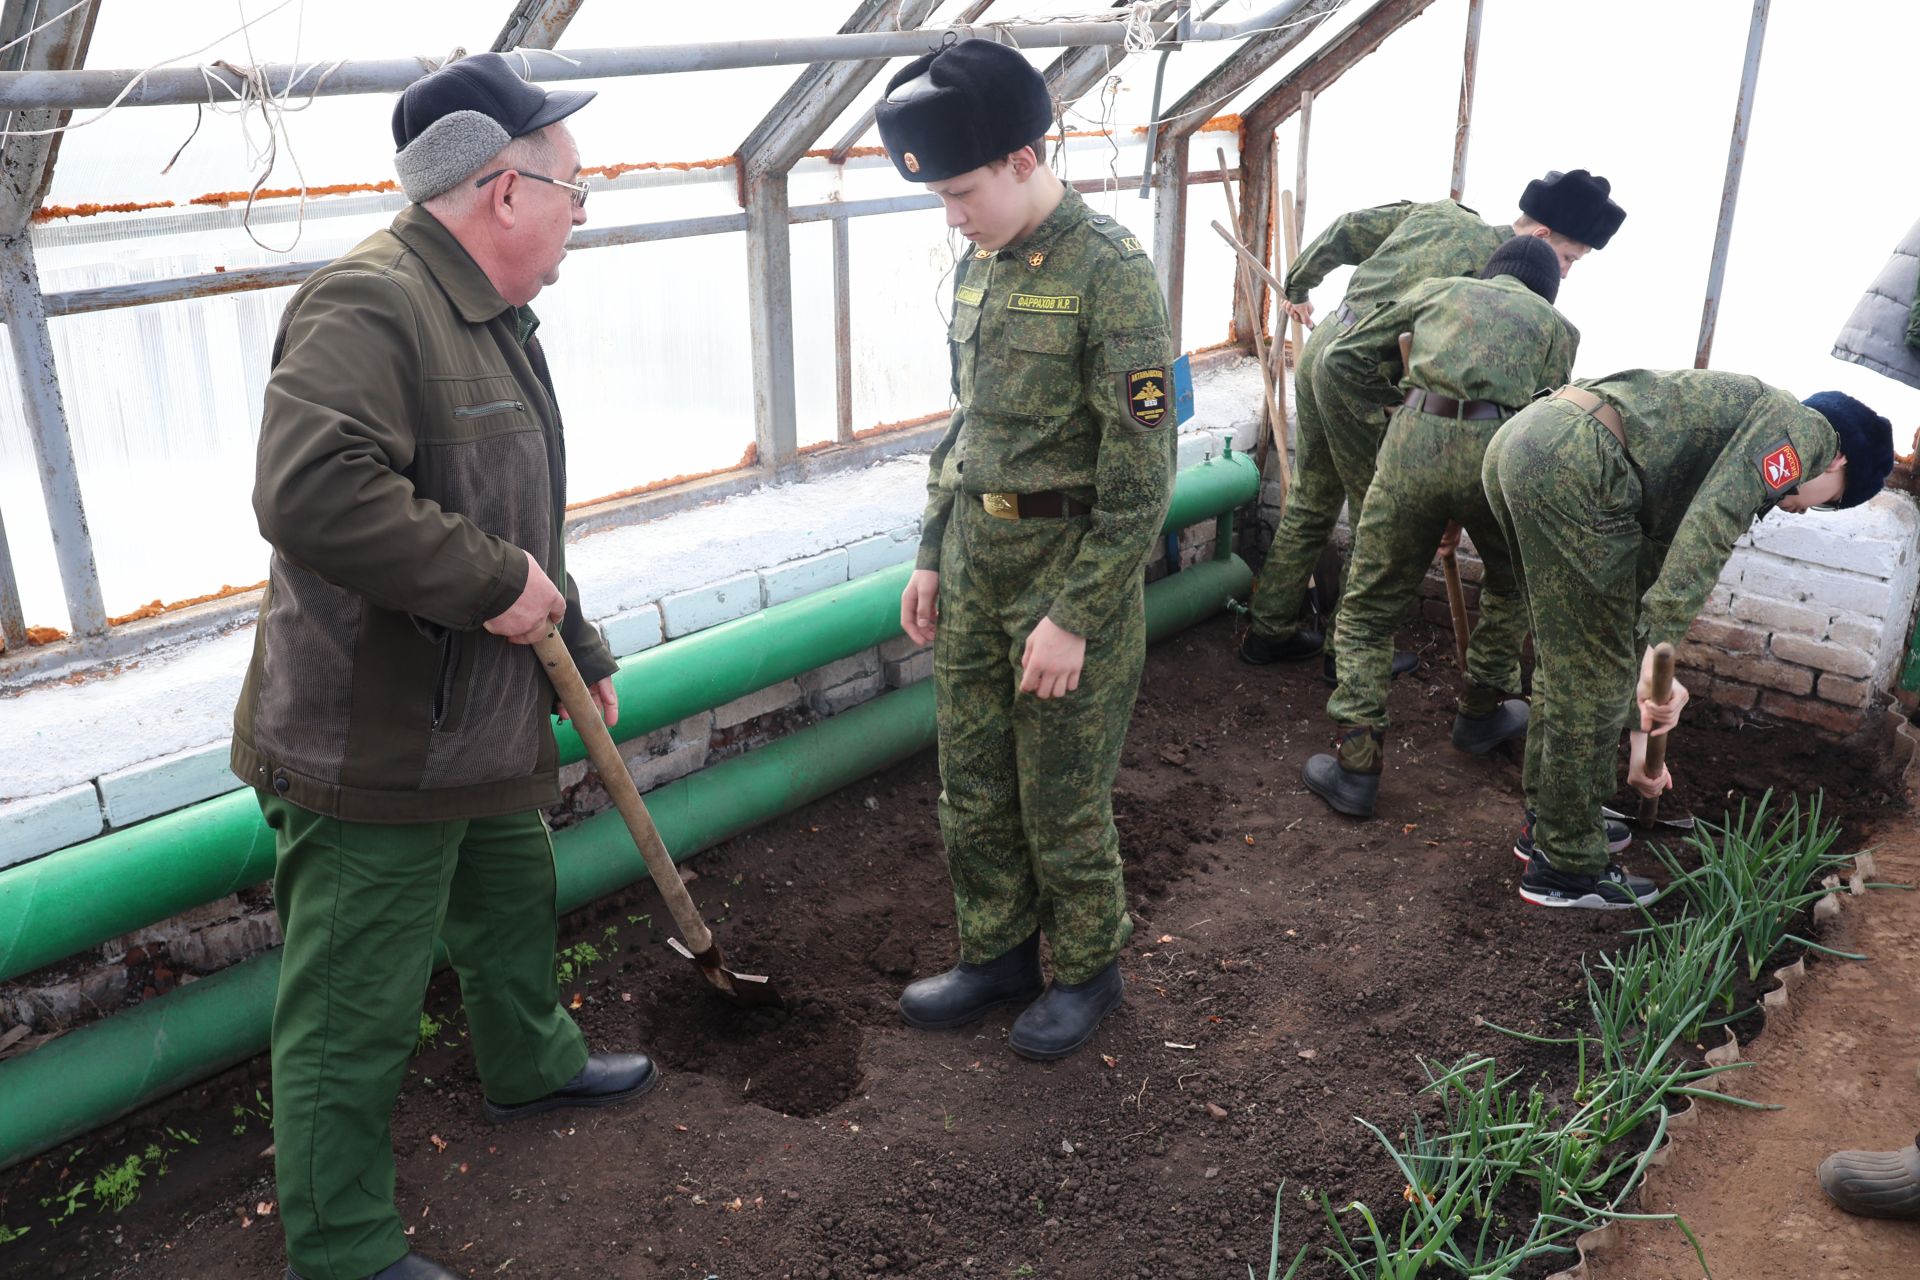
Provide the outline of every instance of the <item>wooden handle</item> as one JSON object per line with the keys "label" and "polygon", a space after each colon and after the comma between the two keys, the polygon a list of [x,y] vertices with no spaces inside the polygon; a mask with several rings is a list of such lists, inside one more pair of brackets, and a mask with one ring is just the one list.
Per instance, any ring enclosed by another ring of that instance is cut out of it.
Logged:
{"label": "wooden handle", "polygon": [[1403,368],[1403,373],[1410,370],[1412,347],[1414,335],[1410,332],[1403,332],[1398,335],[1398,344],[1401,356]]}
{"label": "wooden handle", "polygon": [[1457,662],[1463,674],[1467,669],[1467,656],[1470,637],[1465,599],[1456,554],[1450,547],[1440,557],[1455,640]]}
{"label": "wooden handle", "polygon": [[[1292,191],[1282,190],[1280,196],[1282,231],[1282,240],[1285,256],[1285,266],[1289,272],[1299,252],[1299,228],[1296,221],[1296,213]],[[1297,318],[1292,324],[1291,337],[1294,349],[1296,367],[1304,346],[1303,326]]]}
{"label": "wooden handle", "polygon": [[664,845],[629,772],[558,630],[551,629],[533,647],[584,745],[589,758],[627,826],[651,876],[693,953],[701,954],[712,946],[712,937]]}
{"label": "wooden handle", "polygon": [[[1675,662],[1673,645],[1664,642],[1654,648],[1650,696],[1653,703],[1664,704],[1671,697]],[[1645,753],[1644,771],[1652,776],[1663,769],[1670,732],[1648,737]],[[1659,799],[1658,795],[1650,797],[1644,796],[1640,800],[1639,821],[1642,826],[1651,826],[1658,817]]]}

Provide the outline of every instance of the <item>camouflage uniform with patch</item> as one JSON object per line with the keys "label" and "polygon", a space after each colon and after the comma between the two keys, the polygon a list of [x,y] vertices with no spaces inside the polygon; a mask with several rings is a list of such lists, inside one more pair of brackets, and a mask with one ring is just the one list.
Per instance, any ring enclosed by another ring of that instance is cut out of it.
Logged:
{"label": "camouflage uniform with patch", "polygon": [[[1174,459],[1170,338],[1164,301],[1139,240],[1068,190],[1054,212],[1025,240],[998,252],[976,251],[960,264],[949,336],[957,410],[933,455],[918,567],[940,572],[934,670],[942,795],[938,810],[954,887],[963,961],[982,964],[1009,951],[1039,928],[1048,933],[1057,981],[1085,982],[1112,962],[1131,933],[1110,796],[1144,661],[1143,568],[1170,501]],[[1025,639],[1043,617],[1087,640],[1078,690],[1051,700],[1017,692]],[[1062,492],[1083,509],[1060,517],[1010,518],[1005,495]]]}
{"label": "camouflage uniform with patch", "polygon": [[1534,635],[1536,660],[1524,780],[1528,806],[1536,811],[1533,840],[1553,868],[1567,873],[1598,874],[1609,861],[1598,807],[1614,790],[1617,743],[1632,714],[1641,656],[1648,645],[1680,642],[1710,593],[1740,536],[1801,479],[1819,475],[1838,454],[1838,437],[1824,416],[1753,377],[1707,370],[1632,370],[1576,383],[1620,411],[1626,439],[1624,449],[1601,422],[1566,399],[1540,399],[1504,424],[1487,449],[1482,477],[1494,512],[1517,558]]}
{"label": "camouflage uniform with patch", "polygon": [[[1370,402],[1345,374],[1323,379],[1329,354],[1353,326],[1424,280],[1474,273],[1513,232],[1510,226],[1489,227],[1475,212],[1451,201],[1397,203],[1343,214],[1305,249],[1286,276],[1286,298],[1298,304],[1337,266],[1355,265],[1342,305],[1321,317],[1295,364],[1296,450],[1287,505],[1272,541],[1252,601],[1253,631],[1272,640],[1292,637],[1313,566],[1331,536],[1344,500],[1352,523],[1358,523],[1393,394],[1391,373],[1379,372],[1366,381],[1379,396]],[[1357,415],[1347,406],[1357,402],[1372,406]]]}
{"label": "camouflage uniform with patch", "polygon": [[[1488,715],[1504,694],[1520,691],[1520,651],[1528,622],[1508,546],[1488,503],[1481,475],[1486,446],[1505,418],[1442,417],[1403,404],[1392,412],[1355,534],[1350,570],[1341,600],[1336,651],[1339,686],[1328,702],[1328,713],[1338,724],[1386,729],[1393,633],[1433,559],[1437,543],[1449,521],[1458,521],[1471,537],[1484,565],[1479,621],[1469,646],[1467,715]],[[1323,372],[1339,360],[1364,368],[1400,363],[1399,334],[1412,332],[1412,355],[1404,385],[1464,402],[1484,401],[1514,410],[1527,404],[1539,389],[1559,387],[1569,378],[1579,334],[1552,305],[1510,275],[1489,280],[1461,277],[1430,280],[1355,326],[1329,354]]]}

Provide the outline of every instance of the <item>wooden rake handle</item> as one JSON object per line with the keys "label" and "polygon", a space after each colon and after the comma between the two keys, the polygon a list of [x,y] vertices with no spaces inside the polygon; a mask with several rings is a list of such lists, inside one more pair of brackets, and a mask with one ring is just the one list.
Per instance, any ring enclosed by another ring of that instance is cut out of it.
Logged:
{"label": "wooden rake handle", "polygon": [[533,646],[594,767],[625,823],[684,940],[695,954],[706,953],[713,944],[712,936],[678,873],[635,784],[558,630],[552,628]]}
{"label": "wooden rake handle", "polygon": [[[1664,642],[1654,648],[1650,700],[1657,704],[1664,704],[1671,697],[1674,678],[1675,658],[1673,646]],[[1645,752],[1645,772],[1652,776],[1664,768],[1667,746],[1672,730],[1666,733],[1649,736]],[[1650,826],[1657,820],[1660,800],[1657,796],[1641,796],[1638,819],[1641,826]]]}

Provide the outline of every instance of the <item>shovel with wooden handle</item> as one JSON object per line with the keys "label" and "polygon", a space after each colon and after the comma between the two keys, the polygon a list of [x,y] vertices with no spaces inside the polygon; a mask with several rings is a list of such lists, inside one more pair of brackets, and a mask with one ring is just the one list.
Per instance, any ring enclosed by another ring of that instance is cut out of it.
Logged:
{"label": "shovel with wooden handle", "polygon": [[668,946],[698,967],[711,990],[744,1006],[782,1006],[783,998],[767,976],[736,973],[726,967],[718,945],[686,889],[630,774],[557,629],[552,628],[533,646],[590,759],[626,825],[685,942],[669,937]]}
{"label": "shovel with wooden handle", "polygon": [[[1671,698],[1675,663],[1673,645],[1663,642],[1653,650],[1650,700],[1656,704],[1664,704]],[[1667,746],[1672,730],[1665,733],[1649,736],[1645,752],[1644,771],[1648,776],[1655,776],[1663,769]],[[1659,822],[1660,795],[1641,796],[1636,821],[1641,828],[1651,828]]]}
{"label": "shovel with wooden handle", "polygon": [[[1467,670],[1470,635],[1463,587],[1454,546],[1447,546],[1439,555],[1447,597],[1455,645],[1457,663],[1464,674]],[[1404,371],[1410,368],[1413,337],[1412,332],[1403,332],[1397,336]],[[1449,532],[1455,532],[1457,525],[1449,524]]]}

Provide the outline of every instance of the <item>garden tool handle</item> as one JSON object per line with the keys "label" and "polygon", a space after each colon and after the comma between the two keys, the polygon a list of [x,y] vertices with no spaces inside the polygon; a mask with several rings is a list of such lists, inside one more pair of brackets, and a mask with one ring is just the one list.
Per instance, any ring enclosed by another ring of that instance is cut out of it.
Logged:
{"label": "garden tool handle", "polygon": [[1440,558],[1454,637],[1457,661],[1462,673],[1467,671],[1470,636],[1464,592],[1455,550],[1450,547],[1441,553]]}
{"label": "garden tool handle", "polygon": [[[1662,705],[1671,697],[1674,675],[1675,659],[1673,645],[1664,642],[1654,648],[1652,665],[1651,700]],[[1663,770],[1668,740],[1672,731],[1648,737],[1644,761],[1644,771],[1650,776]],[[1639,821],[1642,826],[1651,826],[1658,817],[1659,800],[1657,796],[1642,796],[1640,800]]]}
{"label": "garden tool handle", "polygon": [[1414,335],[1410,332],[1403,332],[1398,335],[1398,342],[1403,368],[1403,376],[1410,369],[1413,339]]}
{"label": "garden tool handle", "polygon": [[590,693],[557,629],[552,628],[533,646],[594,767],[624,821],[646,865],[688,946],[698,955],[712,947],[712,936],[693,902]]}

